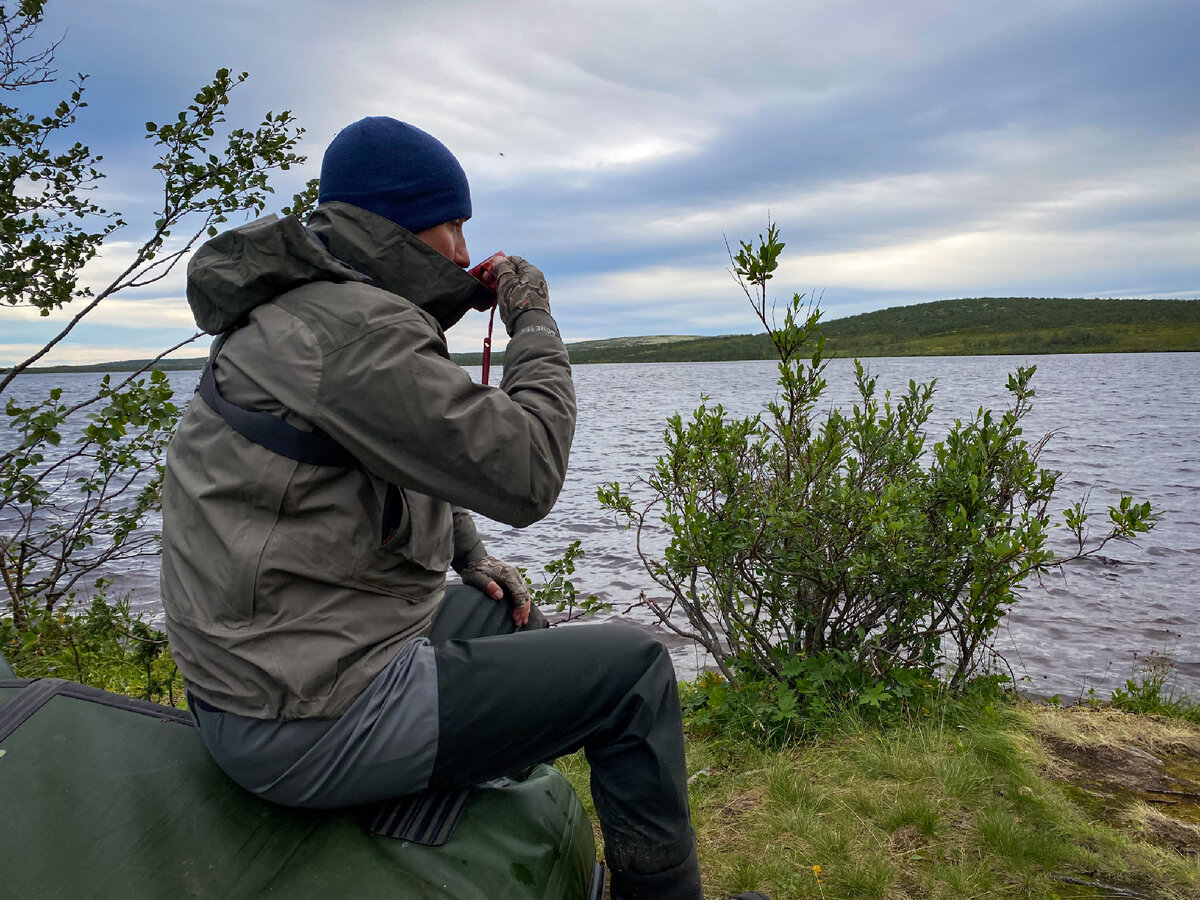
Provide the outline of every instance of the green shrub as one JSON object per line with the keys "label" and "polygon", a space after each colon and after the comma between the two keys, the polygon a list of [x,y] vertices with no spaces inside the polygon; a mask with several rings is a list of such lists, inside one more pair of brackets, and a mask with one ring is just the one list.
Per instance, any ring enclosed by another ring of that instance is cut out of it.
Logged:
{"label": "green shrub", "polygon": [[1161,715],[1200,724],[1200,705],[1187,694],[1177,692],[1171,682],[1175,662],[1167,655],[1154,652],[1138,660],[1132,677],[1126,680],[1123,688],[1115,688],[1111,695],[1111,705],[1115,708],[1132,713]]}
{"label": "green shrub", "polygon": [[184,694],[182,680],[171,657],[165,634],[146,623],[143,618],[130,610],[128,596],[109,602],[102,583],[98,594],[85,607],[74,609],[65,605],[53,611],[35,607],[30,610],[23,627],[18,629],[10,618],[0,620],[0,648],[18,676],[24,678],[58,677],[118,693],[174,706],[183,704]]}
{"label": "green shrub", "polygon": [[[1009,377],[1010,405],[999,414],[981,408],[969,421],[957,420],[943,440],[929,446],[924,435],[936,383],[911,383],[899,397],[877,393],[876,379],[855,361],[857,400],[850,410],[823,409],[825,358],[819,311],[794,294],[779,323],[765,290],[784,246],[772,224],[756,248],[744,242],[732,259],[741,286],[772,341],[778,360],[778,396],[757,415],[737,419],[705,398],[689,418],[672,416],[653,473],[625,488],[616,483],[599,488],[599,501],[636,530],[640,559],[666,597],[646,596],[644,602],[666,628],[698,642],[711,654],[725,683],[702,681],[692,696],[692,716],[737,707],[752,733],[762,734],[763,724],[822,715],[832,706],[905,707],[935,679],[956,691],[987,669],[991,639],[1026,578],[1063,562],[1046,547],[1050,503],[1059,474],[1038,465],[1045,439],[1025,441],[1021,426],[1032,405],[1034,367],[1019,369]],[[1065,521],[1080,543],[1075,558],[1150,529],[1156,517],[1149,505],[1126,498],[1110,510],[1106,531],[1097,541],[1085,541],[1089,515],[1081,503],[1071,508]],[[667,545],[660,556],[647,551],[659,522],[666,527]]]}
{"label": "green shrub", "polygon": [[[160,635],[129,612],[127,603],[107,607],[103,591],[81,608],[79,596],[101,573],[118,571],[120,563],[158,552],[158,533],[148,525],[159,506],[164,452],[179,417],[169,380],[154,365],[201,334],[165,350],[138,371],[125,377],[104,375],[99,388],[71,401],[55,386],[42,399],[17,400],[11,390],[17,378],[51,352],[67,346],[73,331],[109,297],[155,283],[170,275],[197,242],[233,217],[261,215],[271,200],[270,176],[305,161],[295,150],[302,133],[290,111],[266,112],[257,126],[229,128],[226,117],[231,92],[249,77],[222,67],[181,112],[144,129],[159,159],[152,166],[160,204],[145,230],[120,233],[128,246],[121,269],[107,285],[90,286],[81,273],[125,222],[119,214],[94,203],[102,158],[71,136],[87,106],[83,74],[77,77],[56,105],[32,112],[17,105],[26,91],[37,107],[46,102],[55,79],[54,56],[59,42],[38,42],[45,0],[0,4],[0,271],[0,309],[36,308],[44,317],[61,312],[59,333],[28,357],[0,372],[0,491],[0,644],[23,675],[53,674],[151,698],[174,699],[175,678]],[[317,198],[315,179],[283,211],[299,214]]]}
{"label": "green shrub", "polygon": [[533,603],[544,610],[551,609],[558,613],[568,613],[562,622],[591,616],[601,612],[611,611],[612,604],[601,601],[595,594],[582,595],[571,579],[576,569],[576,561],[585,557],[585,552],[581,547],[581,541],[577,540],[567,546],[561,555],[544,564],[541,585],[531,583],[526,569],[517,567],[529,585]]}

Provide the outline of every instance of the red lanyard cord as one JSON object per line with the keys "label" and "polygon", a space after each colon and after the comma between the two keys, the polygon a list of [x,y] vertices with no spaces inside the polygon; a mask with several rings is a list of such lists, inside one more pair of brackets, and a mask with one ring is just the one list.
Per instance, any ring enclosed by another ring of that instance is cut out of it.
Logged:
{"label": "red lanyard cord", "polygon": [[481,380],[483,385],[488,385],[489,381],[491,356],[492,337],[496,307],[493,304],[489,319],[488,333],[484,340],[482,360],[482,376]]}

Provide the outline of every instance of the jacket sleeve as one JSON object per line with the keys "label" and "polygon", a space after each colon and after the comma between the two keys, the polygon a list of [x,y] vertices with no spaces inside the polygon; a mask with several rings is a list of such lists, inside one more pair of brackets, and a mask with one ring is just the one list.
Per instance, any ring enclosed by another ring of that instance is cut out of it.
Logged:
{"label": "jacket sleeve", "polygon": [[[383,478],[519,528],[543,518],[555,504],[565,478],[576,417],[576,404],[569,360],[553,319],[541,310],[524,313],[507,348],[503,380],[499,388],[478,385],[448,357],[444,337],[431,318],[410,306],[343,346],[326,351],[312,421],[351,452],[366,468]],[[470,539],[465,528],[460,546],[456,516],[456,556]]]}
{"label": "jacket sleeve", "polygon": [[468,510],[456,506],[452,508],[453,524],[454,552],[452,568],[459,573],[472,563],[487,556],[486,549],[478,534],[472,518]]}

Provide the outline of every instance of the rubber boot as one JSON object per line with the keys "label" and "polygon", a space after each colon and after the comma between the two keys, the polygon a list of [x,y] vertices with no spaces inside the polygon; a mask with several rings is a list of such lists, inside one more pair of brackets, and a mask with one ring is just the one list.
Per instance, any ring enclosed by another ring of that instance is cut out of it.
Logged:
{"label": "rubber boot", "polygon": [[610,891],[612,900],[704,900],[702,885],[695,848],[682,863],[663,871],[651,874],[615,870],[611,870]]}

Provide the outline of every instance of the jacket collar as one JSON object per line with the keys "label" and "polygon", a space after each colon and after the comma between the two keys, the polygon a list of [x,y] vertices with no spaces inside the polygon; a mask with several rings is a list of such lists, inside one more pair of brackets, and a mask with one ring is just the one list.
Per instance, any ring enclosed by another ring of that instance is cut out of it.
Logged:
{"label": "jacket collar", "polygon": [[493,298],[477,279],[415,237],[411,232],[380,216],[347,203],[336,201],[321,204],[308,219],[308,227],[333,256],[370,280],[375,286],[404,297],[434,317],[444,330],[451,327],[470,309],[487,305]]}

